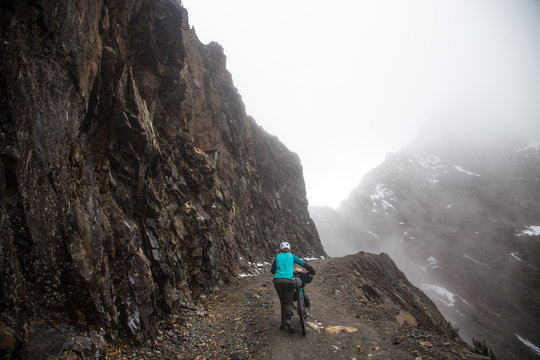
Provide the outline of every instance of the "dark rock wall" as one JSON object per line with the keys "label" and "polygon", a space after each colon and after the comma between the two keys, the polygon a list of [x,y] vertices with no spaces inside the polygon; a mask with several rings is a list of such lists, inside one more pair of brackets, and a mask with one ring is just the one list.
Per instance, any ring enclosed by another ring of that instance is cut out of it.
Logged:
{"label": "dark rock wall", "polygon": [[175,0],[105,0],[67,1],[21,0],[0,2],[0,172],[1,220],[0,267],[1,271],[0,314],[7,349],[17,347],[52,320],[102,326],[110,337],[124,331],[142,340],[152,338],[157,319],[182,304],[191,302],[200,291],[225,281],[240,270],[245,260],[270,260],[281,240],[290,241],[299,256],[324,255],[315,226],[309,216],[300,159],[248,117],[225,65],[226,59],[219,44],[202,45],[188,25],[187,14]]}

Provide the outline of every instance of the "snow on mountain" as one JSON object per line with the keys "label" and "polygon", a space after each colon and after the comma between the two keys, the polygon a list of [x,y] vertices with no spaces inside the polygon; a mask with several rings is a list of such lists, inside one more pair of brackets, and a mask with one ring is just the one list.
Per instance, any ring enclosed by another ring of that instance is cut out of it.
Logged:
{"label": "snow on mountain", "polygon": [[540,226],[534,226],[530,225],[532,226],[526,226],[525,229],[520,232],[517,236],[536,236],[540,235]]}
{"label": "snow on mountain", "polygon": [[[412,282],[423,289],[433,300],[439,303],[442,313],[460,328],[460,333],[465,340],[483,338],[505,359],[529,359],[525,354],[529,351],[515,340],[514,331],[535,342],[540,342],[540,317],[535,309],[540,308],[540,243],[529,238],[540,234],[540,223],[540,149],[529,146],[518,151],[513,148],[498,149],[492,152],[461,149],[457,152],[450,151],[430,154],[425,148],[422,153],[404,150],[388,155],[384,162],[365,176],[359,184],[330,216],[318,217],[314,209],[310,209],[324,245],[331,240],[331,249],[325,249],[333,256],[345,255],[349,251],[387,252]],[[333,219],[330,223],[323,219]]]}
{"label": "snow on mountain", "polygon": [[456,299],[456,295],[445,288],[441,286],[437,285],[427,284],[422,284],[421,289],[427,293],[432,293],[436,294],[437,299],[442,302],[446,305],[450,307],[454,306]]}
{"label": "snow on mountain", "polygon": [[517,253],[513,252],[509,254],[511,255],[511,256],[517,260],[521,262],[523,262],[523,261],[518,255],[517,257]]}
{"label": "snow on mountain", "polygon": [[430,185],[434,185],[438,183],[441,173],[447,171],[448,166],[441,164],[440,158],[436,156],[431,156],[423,157],[417,154],[410,154],[411,157],[422,167],[421,171],[425,179]]}
{"label": "snow on mountain", "polygon": [[533,351],[536,355],[540,356],[540,347],[533,344],[533,343],[516,333],[515,335],[519,340]]}
{"label": "snow on mountain", "polygon": [[470,171],[466,170],[460,166],[454,165],[452,166],[459,171],[471,176],[480,176],[480,175]]}
{"label": "snow on mountain", "polygon": [[395,208],[390,201],[396,202],[398,199],[393,192],[393,191],[383,184],[377,184],[373,192],[370,196],[373,206],[373,212],[377,212],[376,208],[381,208],[385,211]]}
{"label": "snow on mountain", "polygon": [[428,264],[422,267],[422,271],[427,271],[435,269],[439,267],[438,264],[438,260],[432,256],[430,256],[427,260]]}
{"label": "snow on mountain", "polygon": [[469,260],[478,265],[485,266],[489,266],[488,264],[481,262],[473,258],[466,254],[464,254],[463,257]]}
{"label": "snow on mountain", "polygon": [[[436,299],[440,301],[449,307],[454,307],[457,301],[459,301],[467,306],[472,308],[469,302],[462,297],[458,295],[439,285],[429,284],[421,284],[421,289],[427,293],[435,294]],[[466,315],[460,314],[462,316]]]}
{"label": "snow on mountain", "polygon": [[374,238],[378,240],[380,239],[379,235],[367,229],[365,230]]}
{"label": "snow on mountain", "polygon": [[516,150],[515,150],[514,154],[516,154],[523,151],[531,150],[537,150],[540,148],[540,144],[535,142],[530,142],[529,140],[529,142],[526,146],[519,148]]}

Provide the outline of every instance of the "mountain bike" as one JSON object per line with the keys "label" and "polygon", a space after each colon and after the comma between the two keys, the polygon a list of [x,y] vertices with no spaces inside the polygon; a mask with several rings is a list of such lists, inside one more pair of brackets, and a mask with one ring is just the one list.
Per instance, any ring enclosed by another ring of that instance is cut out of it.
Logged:
{"label": "mountain bike", "polygon": [[301,323],[302,335],[306,336],[306,326],[307,316],[306,308],[310,307],[309,299],[306,294],[304,288],[305,284],[311,282],[313,276],[309,274],[300,270],[295,270],[293,277],[291,281],[291,286],[295,289],[295,293],[294,298],[297,302],[296,309]]}

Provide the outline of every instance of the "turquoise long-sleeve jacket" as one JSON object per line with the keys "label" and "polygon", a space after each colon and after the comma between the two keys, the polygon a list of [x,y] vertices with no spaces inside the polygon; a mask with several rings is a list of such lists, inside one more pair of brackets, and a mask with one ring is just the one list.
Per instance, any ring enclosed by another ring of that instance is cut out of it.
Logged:
{"label": "turquoise long-sleeve jacket", "polygon": [[305,262],[293,254],[289,252],[282,252],[276,256],[272,264],[271,271],[274,275],[274,278],[281,278],[292,279],[293,277],[294,262],[303,267],[305,266]]}

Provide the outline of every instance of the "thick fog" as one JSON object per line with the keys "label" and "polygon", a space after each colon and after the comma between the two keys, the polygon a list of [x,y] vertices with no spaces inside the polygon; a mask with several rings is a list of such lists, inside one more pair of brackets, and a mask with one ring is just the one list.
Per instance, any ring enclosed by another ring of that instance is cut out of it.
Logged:
{"label": "thick fog", "polygon": [[[290,149],[298,153],[303,165],[309,204],[331,206],[310,208],[327,252],[334,256],[357,251],[388,252],[410,279],[434,300],[443,313],[460,327],[463,339],[484,338],[503,351],[526,351],[516,334],[539,346],[540,335],[533,309],[540,308],[537,267],[540,250],[534,241],[515,235],[527,225],[540,225],[539,150],[520,150],[529,144],[540,145],[540,2],[533,0],[471,0],[291,1],[256,2],[247,0],[187,0],[182,2],[189,12],[190,21],[203,42],[218,41],[227,55],[227,66],[251,116]],[[513,359],[512,353],[501,353],[502,358]]]}
{"label": "thick fog", "polygon": [[337,209],[312,207],[310,211],[319,231],[324,247],[330,256],[340,256],[359,251],[388,253],[413,284],[419,287],[435,302],[439,309],[460,331],[461,337],[470,343],[472,338],[485,338],[501,357],[507,359],[530,359],[523,356],[530,352],[516,334],[537,346],[540,342],[537,310],[540,306],[540,288],[537,280],[540,275],[540,233],[535,232],[540,223],[540,147],[530,146],[527,140],[508,132],[504,137],[500,131],[490,131],[488,136],[479,136],[476,129],[456,139],[452,131],[438,133],[427,132],[401,151],[388,155],[383,163],[365,176],[351,194]]}
{"label": "thick fog", "polygon": [[225,2],[217,0],[187,0],[182,2],[189,12],[191,22],[203,42],[218,41],[223,47],[228,59],[227,66],[250,114],[268,131],[277,136],[293,151],[298,153],[302,161],[310,204],[336,207],[367,172],[382,162],[388,152],[395,151],[410,143],[426,128],[452,128],[480,139],[491,132],[506,134],[511,130],[523,134],[540,143],[540,4],[533,0],[451,0],[315,1],[311,0],[260,2],[238,0]]}

